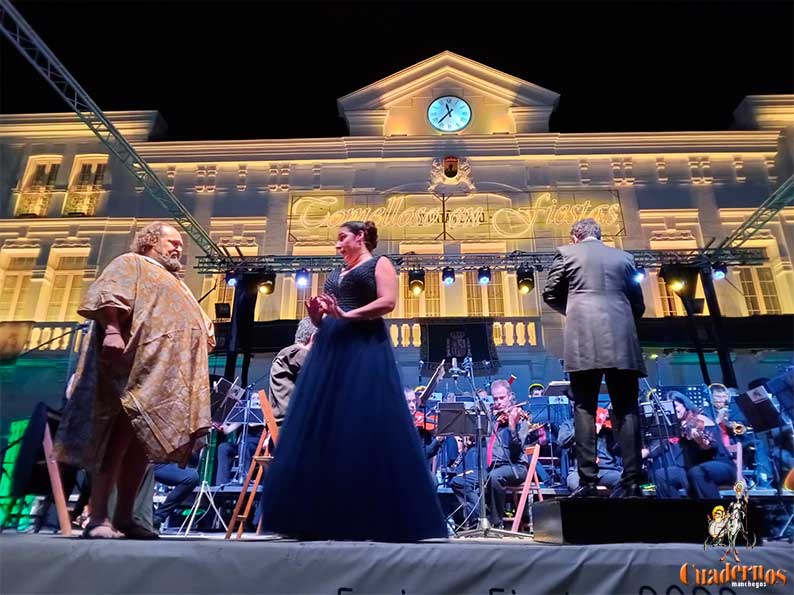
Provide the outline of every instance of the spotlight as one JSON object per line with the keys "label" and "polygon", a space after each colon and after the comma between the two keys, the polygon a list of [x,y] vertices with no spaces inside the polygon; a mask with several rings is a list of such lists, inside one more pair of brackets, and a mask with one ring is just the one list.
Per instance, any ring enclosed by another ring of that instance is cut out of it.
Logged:
{"label": "spotlight", "polygon": [[226,285],[233,288],[234,287],[238,284],[239,278],[238,276],[233,273],[227,273],[225,279]]}
{"label": "spotlight", "polygon": [[715,280],[722,280],[726,278],[727,272],[727,266],[723,264],[717,262],[712,268],[712,275]]}
{"label": "spotlight", "polygon": [[638,284],[642,283],[646,277],[646,273],[644,267],[638,265],[635,269],[635,273],[633,278],[634,282]]}
{"label": "spotlight", "polygon": [[489,267],[480,267],[478,270],[478,280],[479,284],[483,285],[487,285],[491,280],[491,271]]}
{"label": "spotlight", "polygon": [[295,278],[296,287],[302,289],[307,288],[310,284],[311,277],[309,272],[306,268],[301,268],[296,271]]}
{"label": "spotlight", "polygon": [[516,272],[518,289],[521,294],[528,294],[535,288],[534,268],[523,265],[518,267]]}
{"label": "spotlight", "polygon": [[266,295],[272,294],[274,290],[276,277],[275,273],[270,272],[262,274],[259,280],[258,286],[258,290],[261,294]]}
{"label": "spotlight", "polygon": [[455,272],[453,268],[449,267],[445,267],[442,271],[442,280],[445,285],[452,285],[455,281]]}
{"label": "spotlight", "polygon": [[422,269],[415,269],[408,272],[409,289],[414,296],[419,296],[424,291],[425,283],[425,271]]}
{"label": "spotlight", "polygon": [[670,290],[676,293],[683,299],[694,299],[697,286],[698,270],[696,267],[679,264],[667,264],[661,266],[659,274],[664,280]]}

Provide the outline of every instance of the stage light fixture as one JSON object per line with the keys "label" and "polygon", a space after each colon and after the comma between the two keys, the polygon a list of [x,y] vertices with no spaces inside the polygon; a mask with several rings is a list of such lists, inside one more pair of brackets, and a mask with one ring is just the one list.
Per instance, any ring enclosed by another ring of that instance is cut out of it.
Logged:
{"label": "stage light fixture", "polygon": [[724,280],[727,275],[727,266],[720,263],[716,263],[712,268],[712,275],[715,280]]}
{"label": "stage light fixture", "polygon": [[682,264],[664,264],[660,269],[659,275],[663,278],[669,289],[677,294],[683,299],[694,299],[697,286],[698,270],[696,267]]}
{"label": "stage light fixture", "polygon": [[409,289],[414,296],[419,296],[424,291],[425,285],[425,273],[424,269],[413,269],[408,272]]}
{"label": "stage light fixture", "polygon": [[449,267],[445,267],[442,271],[442,280],[445,285],[450,285],[454,284],[455,280],[455,272],[453,268]]}
{"label": "stage light fixture", "polygon": [[239,281],[239,277],[234,273],[227,273],[225,279],[226,285],[233,288],[237,285]]}
{"label": "stage light fixture", "polygon": [[261,294],[265,295],[269,295],[273,293],[275,287],[275,283],[276,277],[275,273],[267,272],[268,273],[263,273],[260,277],[258,285],[258,290]]}
{"label": "stage light fixture", "polygon": [[487,285],[491,280],[491,271],[489,267],[480,267],[478,270],[478,280],[479,284],[483,285]]}
{"label": "stage light fixture", "polygon": [[296,271],[295,278],[296,288],[303,289],[309,287],[311,280],[311,275],[309,271],[305,268],[301,268]]}
{"label": "stage light fixture", "polygon": [[635,273],[633,278],[634,282],[638,284],[642,283],[646,277],[646,272],[643,266],[637,266],[635,269]]}
{"label": "stage light fixture", "polygon": [[534,289],[535,285],[534,271],[533,267],[523,265],[518,267],[516,272],[517,284],[520,294],[528,294]]}

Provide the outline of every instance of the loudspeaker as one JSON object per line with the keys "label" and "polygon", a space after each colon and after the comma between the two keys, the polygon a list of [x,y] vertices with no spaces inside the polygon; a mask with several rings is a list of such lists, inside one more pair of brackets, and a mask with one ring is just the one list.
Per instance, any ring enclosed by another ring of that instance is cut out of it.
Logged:
{"label": "loudspeaker", "polygon": [[231,318],[231,304],[223,302],[219,302],[214,304],[215,315],[216,319],[227,319]]}
{"label": "loudspeaker", "polygon": [[[728,508],[729,500],[662,499],[645,498],[611,499],[607,498],[560,498],[533,504],[534,541],[555,544],[590,544],[646,542],[651,543],[704,543],[709,535],[707,518],[717,504]],[[756,545],[760,545],[764,534],[763,514],[754,501],[748,503],[749,533],[756,536]]]}

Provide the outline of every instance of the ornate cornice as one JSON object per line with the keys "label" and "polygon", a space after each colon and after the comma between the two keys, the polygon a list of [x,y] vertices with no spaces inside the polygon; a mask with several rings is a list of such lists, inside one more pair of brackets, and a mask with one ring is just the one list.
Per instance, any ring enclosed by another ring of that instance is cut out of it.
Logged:
{"label": "ornate cornice", "polygon": [[691,230],[667,229],[663,230],[656,230],[651,233],[650,241],[688,241],[696,239]]}
{"label": "ornate cornice", "polygon": [[54,248],[91,248],[91,239],[87,237],[71,237],[69,238],[56,238],[51,246]]}
{"label": "ornate cornice", "polygon": [[421,161],[451,154],[474,159],[531,159],[576,158],[606,156],[635,157],[644,155],[653,156],[727,155],[748,154],[772,155],[777,152],[777,133],[772,131],[726,131],[720,132],[609,133],[597,134],[555,134],[475,135],[451,137],[427,136],[392,137],[344,137],[340,138],[186,142],[158,142],[136,143],[135,147],[143,157],[151,162],[266,162],[304,162],[362,160],[366,161],[385,160]]}
{"label": "ornate cornice", "polygon": [[29,238],[10,238],[5,240],[2,245],[2,250],[36,249],[39,249],[41,244],[38,238]]}
{"label": "ornate cornice", "polygon": [[[0,115],[0,142],[28,142],[32,140],[59,139],[72,139],[76,141],[88,138],[96,138],[93,133],[77,115],[70,112],[64,113],[8,114]],[[109,111],[104,114],[128,141],[139,142],[158,137],[164,132],[166,126],[158,111],[150,110],[146,111]]]}

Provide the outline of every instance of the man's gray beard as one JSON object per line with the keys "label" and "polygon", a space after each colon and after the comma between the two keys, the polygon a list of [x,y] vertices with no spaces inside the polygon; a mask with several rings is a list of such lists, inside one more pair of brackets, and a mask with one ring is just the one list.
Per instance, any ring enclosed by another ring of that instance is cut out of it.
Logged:
{"label": "man's gray beard", "polygon": [[155,260],[161,264],[167,271],[174,273],[179,273],[182,269],[182,265],[179,258],[171,257],[154,247],[153,251]]}

